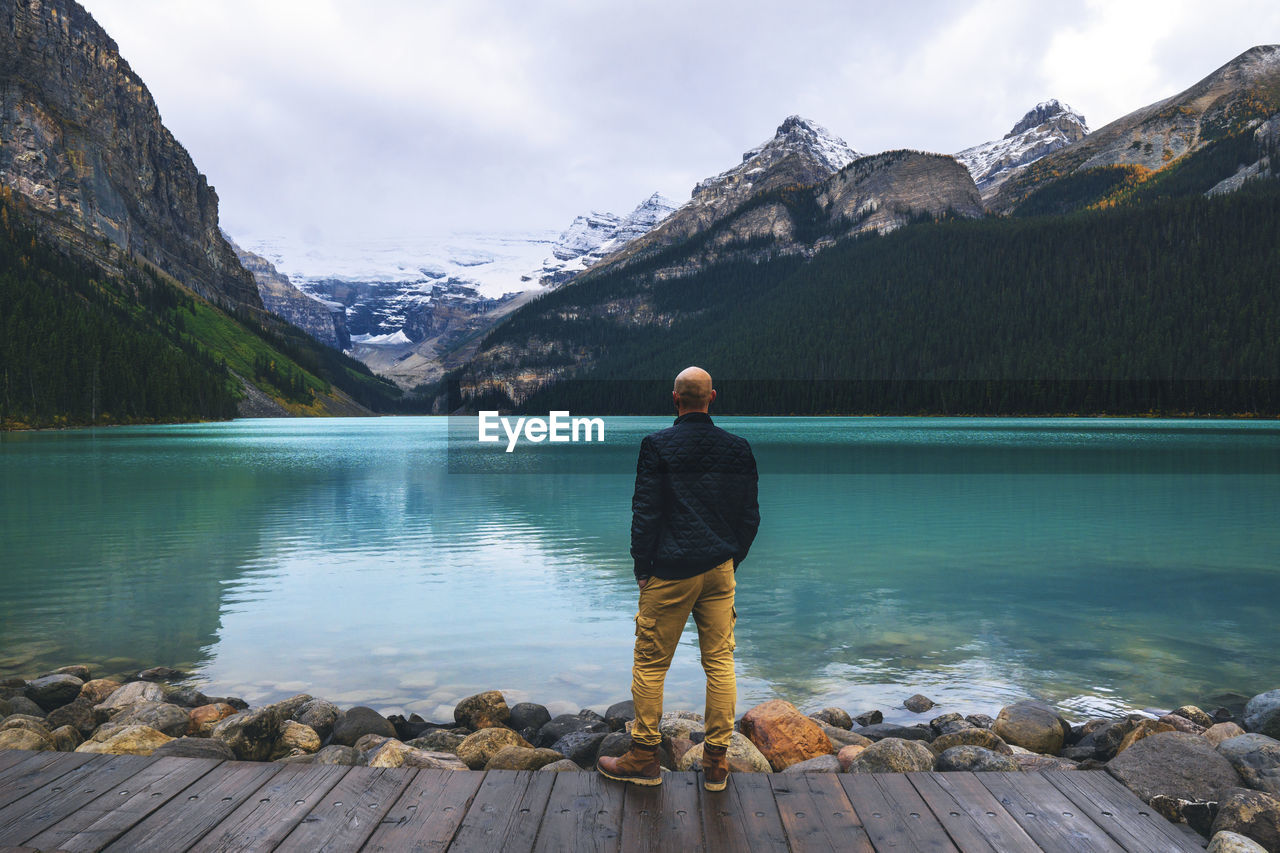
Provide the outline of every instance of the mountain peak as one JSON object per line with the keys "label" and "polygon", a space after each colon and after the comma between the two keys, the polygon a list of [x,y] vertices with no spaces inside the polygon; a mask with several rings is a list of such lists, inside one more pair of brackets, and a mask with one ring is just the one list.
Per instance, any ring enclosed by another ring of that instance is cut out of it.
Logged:
{"label": "mountain peak", "polygon": [[833,173],[861,156],[841,139],[816,122],[799,115],[791,115],[784,119],[771,139],[743,154],[743,164],[769,151],[781,149],[787,151],[801,149],[814,156]]}
{"label": "mountain peak", "polygon": [[1059,117],[1074,118],[1083,126],[1087,126],[1083,115],[1074,110],[1068,105],[1056,99],[1049,99],[1038,104],[1024,115],[1004,138],[1008,139],[1037,127]]}

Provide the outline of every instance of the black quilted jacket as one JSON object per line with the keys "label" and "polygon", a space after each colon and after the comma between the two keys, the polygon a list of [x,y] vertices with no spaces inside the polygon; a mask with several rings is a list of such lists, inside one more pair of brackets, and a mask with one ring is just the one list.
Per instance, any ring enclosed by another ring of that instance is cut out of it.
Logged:
{"label": "black quilted jacket", "polygon": [[668,579],[692,577],[733,557],[736,567],[745,559],[759,527],[756,463],[748,441],[714,425],[708,413],[694,412],[677,417],[673,426],[645,437],[641,442],[632,510],[631,548],[637,578],[652,576]]}

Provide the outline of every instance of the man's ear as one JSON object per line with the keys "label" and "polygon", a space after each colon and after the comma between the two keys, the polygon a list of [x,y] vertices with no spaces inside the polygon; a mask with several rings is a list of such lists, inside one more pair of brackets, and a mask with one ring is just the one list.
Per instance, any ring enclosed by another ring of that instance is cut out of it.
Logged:
{"label": "man's ear", "polygon": [[712,389],[709,396],[708,401],[708,407],[713,403],[716,398],[716,390]]}

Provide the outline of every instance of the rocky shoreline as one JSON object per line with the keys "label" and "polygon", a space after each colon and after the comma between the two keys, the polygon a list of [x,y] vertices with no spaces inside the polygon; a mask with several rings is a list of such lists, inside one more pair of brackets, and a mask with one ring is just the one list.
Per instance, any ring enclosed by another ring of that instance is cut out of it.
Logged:
{"label": "rocky shoreline", "polygon": [[[737,721],[728,757],[734,772],[890,773],[919,771],[1108,772],[1173,822],[1184,822],[1210,840],[1211,851],[1280,850],[1280,688],[1258,694],[1239,707],[1207,711],[1190,704],[1161,714],[1144,712],[1071,724],[1050,706],[1030,699],[1000,708],[996,715],[941,713],[927,696],[911,696],[903,706],[921,719],[914,725],[887,724],[880,709],[854,714],[828,707],[808,715],[782,699],[752,707]],[[616,702],[602,714],[589,709],[553,717],[546,707],[529,701],[509,706],[498,690],[461,699],[448,722],[384,715],[363,705],[344,709],[307,693],[254,709],[236,697],[211,697],[183,684],[187,674],[160,666],[121,680],[94,677],[88,666],[74,665],[26,679],[0,680],[0,749],[49,750],[363,766],[479,770],[589,771],[599,756],[624,753],[634,712],[631,701]],[[701,715],[686,710],[663,714],[660,759],[666,770],[700,770],[704,732]]]}

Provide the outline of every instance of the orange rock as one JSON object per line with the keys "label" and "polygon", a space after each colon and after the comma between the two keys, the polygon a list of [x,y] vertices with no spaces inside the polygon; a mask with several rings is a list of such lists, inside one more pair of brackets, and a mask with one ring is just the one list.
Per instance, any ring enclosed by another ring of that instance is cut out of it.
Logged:
{"label": "orange rock", "polygon": [[860,745],[848,745],[841,748],[837,754],[837,758],[839,762],[842,772],[847,772],[854,759],[866,749],[866,746]]}
{"label": "orange rock", "polygon": [[188,728],[188,734],[193,736],[204,737],[210,736],[216,724],[222,720],[235,714],[237,709],[226,703],[214,703],[194,708],[190,713],[190,724]]}
{"label": "orange rock", "polygon": [[84,683],[78,696],[90,699],[93,705],[100,704],[116,690],[122,686],[120,682],[109,679],[94,679]]}
{"label": "orange rock", "polygon": [[1142,739],[1156,733],[1176,731],[1175,727],[1167,723],[1147,719],[1140,722],[1124,737],[1117,749],[1118,754]]}
{"label": "orange rock", "polygon": [[780,771],[793,764],[819,756],[833,754],[835,750],[829,738],[819,725],[786,700],[771,700],[748,710],[741,722],[741,731],[750,739],[769,762],[774,771]]}

